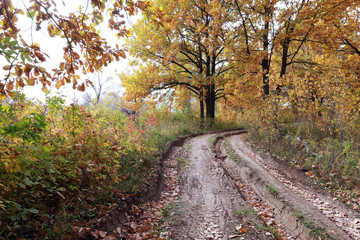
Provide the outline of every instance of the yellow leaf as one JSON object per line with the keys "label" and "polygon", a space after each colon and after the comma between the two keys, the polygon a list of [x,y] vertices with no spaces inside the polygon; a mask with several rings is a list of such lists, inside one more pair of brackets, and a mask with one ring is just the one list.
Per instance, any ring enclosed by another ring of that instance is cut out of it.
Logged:
{"label": "yellow leaf", "polygon": [[0,100],[5,100],[7,96],[5,93],[4,95],[2,91],[0,95]]}

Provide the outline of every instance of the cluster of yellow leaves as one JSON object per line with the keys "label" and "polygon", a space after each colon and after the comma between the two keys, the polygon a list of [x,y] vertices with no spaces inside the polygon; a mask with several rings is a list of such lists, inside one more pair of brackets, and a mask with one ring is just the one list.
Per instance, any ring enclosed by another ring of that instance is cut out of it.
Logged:
{"label": "cluster of yellow leaves", "polygon": [[[250,37],[236,46],[228,46],[237,56],[236,68],[230,73],[234,80],[227,82],[227,89],[231,93],[226,100],[222,101],[220,110],[226,110],[224,115],[236,118],[241,109],[254,108],[260,108],[263,114],[265,108],[269,108],[269,116],[267,117],[270,122],[279,121],[276,116],[280,110],[292,112],[306,118],[316,119],[328,126],[335,123],[343,126],[345,122],[354,123],[359,107],[359,72],[360,42],[358,36],[360,31],[359,14],[359,3],[352,1],[329,1],[325,0],[317,3],[311,1],[307,2],[288,1],[264,2],[253,2],[253,10],[247,2],[241,1],[236,1],[239,5],[241,15],[246,13],[248,17],[241,18],[243,26],[238,33]],[[266,96],[262,93],[266,77],[270,86],[270,94]],[[264,20],[264,7],[271,7],[274,14]],[[263,47],[265,35],[273,44],[272,48],[267,50]],[[262,64],[265,58],[271,59],[268,72],[264,71]],[[270,25],[271,32],[264,32],[266,20],[276,24]],[[240,44],[246,44],[243,48]],[[231,107],[227,107],[230,103]]]}

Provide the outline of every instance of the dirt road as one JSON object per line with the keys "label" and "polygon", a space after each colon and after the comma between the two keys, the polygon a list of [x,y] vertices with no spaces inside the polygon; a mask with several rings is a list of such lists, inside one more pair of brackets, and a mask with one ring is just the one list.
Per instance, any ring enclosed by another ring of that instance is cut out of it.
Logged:
{"label": "dirt road", "polygon": [[316,187],[303,173],[285,163],[268,156],[264,158],[254,152],[243,140],[244,134],[237,134],[227,137],[216,142],[217,155],[211,143],[215,140],[216,134],[207,134],[189,140],[184,146],[184,151],[179,161],[179,176],[180,192],[172,210],[172,214],[167,221],[171,222],[168,239],[360,239],[360,213],[347,208],[341,203]]}
{"label": "dirt road", "polygon": [[360,212],[348,208],[327,192],[320,189],[302,172],[284,161],[275,159],[266,154],[257,154],[244,140],[244,131],[236,131],[213,134],[207,134],[188,139],[183,145],[175,144],[163,162],[164,185],[159,201],[147,201],[143,206],[132,206],[132,211],[125,226],[117,229],[118,235],[111,239],[246,239],[337,239],[341,240],[350,239],[360,239]]}
{"label": "dirt road", "polygon": [[[244,198],[238,190],[230,177],[226,175],[219,162],[214,159],[214,154],[210,142],[214,135],[204,135],[190,140],[185,146],[187,154],[181,162],[179,175],[180,183],[180,197],[177,203],[177,214],[172,220],[174,224],[171,235],[173,239],[224,239],[240,237],[241,230],[255,233],[259,236],[256,239],[266,238],[266,233],[270,235],[267,231],[255,231],[247,228],[247,222],[241,221],[241,213],[250,213],[250,209],[247,205]],[[250,216],[251,220],[261,225],[261,220],[255,216]]]}

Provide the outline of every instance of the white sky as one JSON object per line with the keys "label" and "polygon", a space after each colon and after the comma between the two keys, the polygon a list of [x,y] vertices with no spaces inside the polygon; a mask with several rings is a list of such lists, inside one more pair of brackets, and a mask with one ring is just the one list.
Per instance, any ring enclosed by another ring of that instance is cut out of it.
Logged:
{"label": "white sky", "polygon": [[[46,26],[44,25],[40,31],[36,31],[29,18],[23,15],[19,20],[17,25],[21,30],[21,35],[28,43],[32,41],[39,44],[41,47],[42,51],[48,54],[49,58],[42,66],[49,70],[59,66],[59,64],[62,60],[63,52],[63,48],[66,43],[65,39],[57,38],[52,38],[48,35]],[[106,84],[108,87],[113,89],[119,91],[120,87],[120,78],[115,74],[126,70],[128,68],[127,59],[122,59],[118,62],[114,61],[102,70],[102,75],[105,81],[109,77],[114,78],[111,82]],[[71,12],[77,12],[80,5],[82,4],[85,6],[87,0],[55,0],[56,4],[57,4],[58,14],[62,15],[66,15]],[[120,46],[125,42],[124,39],[117,39],[115,31],[111,31],[107,26],[108,24],[106,19],[103,24],[100,26],[101,36],[107,39],[108,43],[114,47],[116,43]],[[67,103],[71,103],[74,97],[81,101],[84,93],[73,90],[70,85],[57,90],[55,87],[49,90],[53,93],[59,92],[67,97]],[[43,100],[45,95],[41,90],[41,86],[35,86],[31,87],[25,87],[24,92],[28,97]],[[13,5],[18,8],[24,9],[24,4],[28,5],[29,0],[13,0]],[[8,65],[8,64],[5,58],[0,56],[0,66]],[[128,28],[130,28],[130,24],[140,17],[133,17],[128,21]],[[1,78],[5,75],[1,66],[0,73]],[[86,76],[90,79],[94,79],[94,77],[90,74]],[[86,92],[93,93],[93,89],[87,89]],[[78,74],[82,77],[81,70]]]}

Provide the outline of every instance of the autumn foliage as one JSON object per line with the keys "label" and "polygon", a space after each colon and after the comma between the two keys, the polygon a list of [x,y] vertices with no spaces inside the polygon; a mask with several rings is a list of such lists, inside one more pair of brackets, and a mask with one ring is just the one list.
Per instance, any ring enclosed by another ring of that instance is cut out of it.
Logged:
{"label": "autumn foliage", "polygon": [[[25,10],[17,9],[10,0],[0,2],[0,55],[7,63],[2,69],[7,73],[0,81],[1,111],[0,134],[0,188],[0,233],[5,237],[29,237],[72,233],[71,224],[83,224],[69,213],[79,206],[81,214],[94,219],[103,211],[92,212],[90,207],[98,201],[109,201],[108,196],[114,198],[138,192],[144,182],[153,177],[159,149],[165,135],[174,128],[157,129],[158,120],[155,115],[147,114],[131,118],[111,110],[101,109],[90,110],[77,106],[65,106],[62,98],[48,98],[45,105],[31,103],[17,94],[15,90],[24,86],[40,84],[45,92],[50,85],[60,87],[70,82],[74,89],[83,90],[92,83],[79,75],[100,70],[112,62],[125,56],[125,48],[132,57],[132,70],[121,75],[122,83],[126,90],[126,98],[137,110],[147,104],[153,106],[159,103],[197,112],[203,127],[205,118],[212,124],[216,116],[224,120],[244,121],[250,129],[249,138],[264,148],[307,172],[310,177],[318,179],[320,184],[326,187],[343,187],[359,195],[360,80],[360,2],[352,0],[220,0],[188,0],[122,1],[88,0],[89,9],[80,7],[78,12],[63,16],[55,11],[54,1],[32,0]],[[62,60],[55,69],[44,69],[43,64],[49,58],[36,41],[28,42],[21,34],[17,18],[22,15],[26,16],[35,24],[35,30],[46,29],[50,37],[62,37],[66,41]],[[107,15],[109,27],[121,37],[129,37],[124,48],[112,45],[102,38],[98,28]],[[125,26],[124,14],[132,15],[141,9],[144,16],[128,31]],[[190,129],[179,127],[174,134],[187,133]],[[28,218],[35,219],[25,225]],[[349,205],[358,206],[349,200]]]}
{"label": "autumn foliage", "polygon": [[[116,32],[117,37],[124,37],[127,32],[124,19],[125,15],[133,15],[140,9],[146,9],[148,4],[146,1],[127,2],[121,1],[104,1],[90,0],[79,6],[78,11],[64,15],[58,12],[55,1],[41,0],[32,0],[23,8],[15,7],[12,0],[5,0],[0,3],[0,56],[6,58],[7,64],[1,68],[6,71],[4,77],[0,81],[0,95],[3,100],[7,96],[12,96],[12,90],[26,85],[33,86],[37,84],[41,85],[44,92],[51,86],[61,87],[66,84],[72,84],[73,88],[83,92],[86,86],[91,86],[89,79],[80,80],[80,76],[100,70],[112,62],[121,58],[125,58],[125,52],[118,44],[114,46],[101,36],[99,25],[105,22],[105,11],[110,29]],[[63,59],[55,69],[46,69],[42,64],[49,60],[49,54],[43,51],[37,39],[29,39],[23,36],[21,26],[18,26],[19,18],[29,18],[31,31],[46,31],[50,38],[62,38],[66,40],[65,46],[58,46],[58,50],[63,51]]]}
{"label": "autumn foliage", "polygon": [[163,11],[163,20],[160,24],[154,23],[146,16],[131,29],[127,46],[131,55],[136,58],[131,62],[135,70],[122,75],[123,85],[127,90],[126,97],[130,100],[147,100],[152,97],[157,101],[164,99],[169,95],[181,106],[185,102],[190,102],[201,118],[212,119],[215,115],[219,118],[246,122],[251,130],[252,139],[270,151],[278,153],[293,164],[307,171],[314,171],[321,185],[338,188],[339,184],[359,196],[359,176],[360,82],[359,2],[351,0],[287,1],[278,0],[274,1],[249,1],[231,0],[227,1],[179,0],[174,1],[156,0],[153,5]]}
{"label": "autumn foliage", "polygon": [[[156,131],[159,121],[156,116],[147,114],[140,117],[126,117],[120,112],[115,113],[107,108],[90,111],[76,105],[70,106],[64,106],[64,101],[59,97],[48,97],[45,105],[35,104],[25,99],[20,95],[16,95],[10,103],[1,103],[1,114],[0,171],[1,175],[0,182],[0,236],[6,239],[19,237],[34,238],[56,237],[69,238],[63,235],[76,236],[75,226],[83,226],[87,220],[100,217],[107,212],[105,201],[110,206],[119,198],[124,198],[135,195],[143,190],[145,182],[155,178],[158,164],[158,153],[160,149],[160,143],[164,140]],[[102,203],[94,209],[95,205],[100,202]],[[54,229],[58,229],[58,234]]]}

